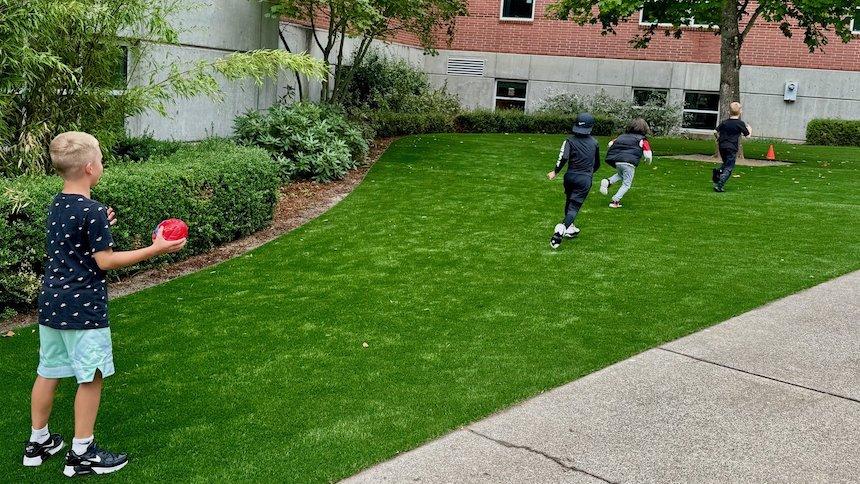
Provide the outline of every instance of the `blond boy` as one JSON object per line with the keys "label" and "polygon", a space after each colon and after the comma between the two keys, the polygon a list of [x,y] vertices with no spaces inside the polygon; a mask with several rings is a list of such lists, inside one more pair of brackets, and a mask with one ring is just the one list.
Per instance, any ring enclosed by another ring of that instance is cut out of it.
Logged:
{"label": "blond boy", "polygon": [[40,359],[31,399],[32,430],[22,458],[24,466],[38,466],[65,446],[62,435],[49,433],[48,427],[55,391],[61,378],[74,377],[79,384],[74,405],[75,436],[65,462],[64,474],[70,477],[87,474],[104,474],[117,471],[128,463],[128,455],[110,453],[99,448],[94,441],[94,428],[99,406],[103,379],[114,373],[111,336],[108,320],[108,304],[106,271],[132,265],[158,255],[182,250],[187,240],[167,241],[159,233],[151,246],[133,251],[115,252],[110,227],[116,223],[114,210],[91,199],[91,188],[97,184],[103,172],[102,156],[98,141],[91,135],[80,132],[66,132],[57,136],[50,144],[50,155],[54,169],[63,179],[63,191],[56,195],[48,208],[45,273],[38,302],[38,319],[40,335]]}
{"label": "blond boy", "polygon": [[722,122],[716,129],[715,135],[717,136],[720,155],[723,161],[722,166],[713,170],[712,180],[714,184],[714,190],[717,192],[724,192],[724,185],[731,176],[740,147],[740,135],[747,137],[751,136],[751,129],[749,125],[739,119],[743,112],[741,104],[737,102],[733,102],[730,106],[730,118]]}

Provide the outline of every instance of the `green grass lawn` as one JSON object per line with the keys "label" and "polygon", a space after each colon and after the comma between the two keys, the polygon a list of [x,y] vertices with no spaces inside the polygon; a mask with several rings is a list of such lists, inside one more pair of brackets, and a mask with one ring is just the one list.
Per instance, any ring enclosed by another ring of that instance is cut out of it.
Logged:
{"label": "green grass lawn", "polygon": [[[711,192],[710,165],[659,158],[653,167],[641,166],[622,210],[613,210],[595,188],[576,222],[583,234],[552,252],[547,242],[563,208],[562,183],[546,181],[563,137],[547,135],[443,135],[403,138],[392,146],[353,194],[318,219],[246,255],[220,265],[111,303],[117,374],[107,380],[96,436],[108,449],[130,452],[132,463],[108,481],[171,481],[265,480],[319,482],[339,479],[538,393],[580,377],[642,351],[860,267],[860,204],[857,197],[860,149],[780,146],[777,152],[791,150],[797,165],[738,169],[722,195]],[[29,430],[29,392],[38,358],[38,333],[28,326],[15,337],[0,340],[1,409],[0,481],[62,480],[60,458],[34,470],[20,467],[21,444]],[[71,438],[71,410],[75,387],[71,381],[62,384],[50,428]],[[656,153],[706,152],[713,143],[660,140],[654,142]],[[604,165],[597,177],[610,175]]]}

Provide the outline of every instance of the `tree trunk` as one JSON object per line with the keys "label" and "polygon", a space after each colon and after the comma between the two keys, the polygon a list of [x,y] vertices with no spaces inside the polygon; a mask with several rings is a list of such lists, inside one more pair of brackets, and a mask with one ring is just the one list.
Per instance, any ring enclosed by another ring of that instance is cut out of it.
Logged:
{"label": "tree trunk", "polygon": [[[740,102],[740,76],[741,62],[740,55],[742,39],[739,26],[740,14],[737,0],[722,0],[722,12],[720,28],[721,44],[721,65],[720,88],[719,116],[721,121],[730,118],[730,103],[735,102]],[[738,155],[738,159],[743,159],[743,149],[741,145]],[[716,156],[719,157],[718,149]]]}
{"label": "tree trunk", "polygon": [[[305,95],[304,97],[302,81],[300,75],[296,70],[295,75],[299,100],[300,101],[304,101]],[[292,51],[282,30],[279,25],[278,31],[280,39],[286,51],[292,53]]]}

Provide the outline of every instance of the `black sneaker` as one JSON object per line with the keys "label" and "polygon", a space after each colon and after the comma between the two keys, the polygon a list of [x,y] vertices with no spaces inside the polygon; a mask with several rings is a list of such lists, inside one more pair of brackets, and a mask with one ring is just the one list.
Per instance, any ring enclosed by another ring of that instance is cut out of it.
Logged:
{"label": "black sneaker", "polygon": [[563,224],[557,224],[554,230],[554,232],[550,240],[550,245],[552,249],[557,249],[561,245],[566,228]]}
{"label": "black sneaker", "polygon": [[715,184],[714,187],[714,191],[720,193],[724,192],[725,191],[723,187],[717,184]]}
{"label": "black sneaker", "polygon": [[60,434],[51,434],[48,439],[44,443],[28,442],[27,441],[23,457],[23,466],[32,467],[40,466],[46,460],[57,453],[63,448],[65,444]]}
{"label": "black sneaker", "polygon": [[97,446],[95,442],[92,442],[85,453],[81,455],[76,454],[72,449],[66,454],[66,463],[63,474],[69,477],[91,474],[106,474],[118,471],[128,463],[128,456],[125,454],[114,454],[101,449]]}

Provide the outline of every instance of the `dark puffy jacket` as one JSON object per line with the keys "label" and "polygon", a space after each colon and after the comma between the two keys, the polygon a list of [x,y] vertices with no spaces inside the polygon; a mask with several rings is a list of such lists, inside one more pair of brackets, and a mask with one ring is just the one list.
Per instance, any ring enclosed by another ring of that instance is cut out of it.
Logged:
{"label": "dark puffy jacket", "polygon": [[638,167],[643,155],[644,151],[640,144],[646,137],[638,134],[631,134],[629,133],[620,135],[609,148],[606,157],[606,162],[613,167],[619,162],[628,163]]}

